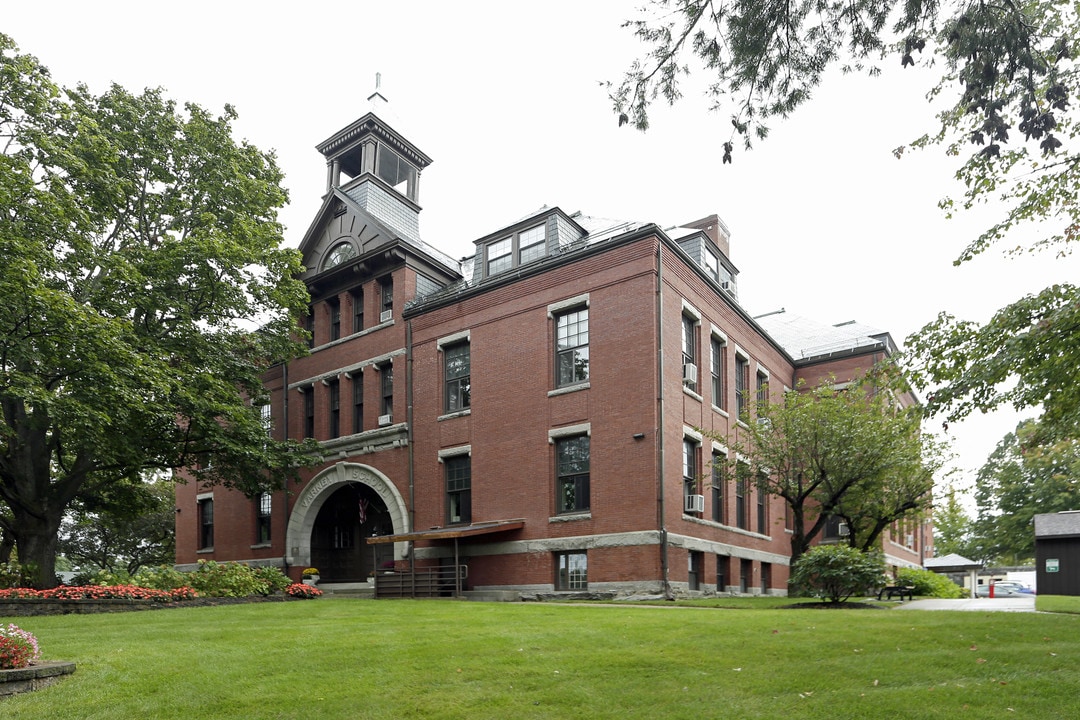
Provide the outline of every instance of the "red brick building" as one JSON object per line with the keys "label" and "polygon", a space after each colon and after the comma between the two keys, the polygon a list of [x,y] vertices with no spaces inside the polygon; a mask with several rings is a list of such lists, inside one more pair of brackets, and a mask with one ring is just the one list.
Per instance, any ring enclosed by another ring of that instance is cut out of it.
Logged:
{"label": "red brick building", "polygon": [[[777,396],[800,380],[851,379],[894,351],[890,336],[858,325],[820,326],[782,313],[754,319],[739,305],[727,229],[715,214],[668,230],[649,223],[607,221],[549,206],[475,241],[475,255],[458,262],[420,239],[418,228],[419,175],[431,159],[371,112],[318,146],[329,166],[325,200],[301,243],[312,300],[308,328],[313,336],[311,355],[275,368],[265,378],[273,399],[264,410],[273,436],[320,440],[324,457],[298,487],[253,499],[217,488],[177,487],[177,565],[184,569],[204,558],[281,566],[296,578],[305,566],[319,567],[323,583],[362,581],[382,569],[445,568],[467,591],[516,597],[561,591],[632,593],[786,592],[789,551],[784,502],[710,468],[730,451],[700,430],[738,438],[740,409],[760,393]],[[883,546],[892,565],[920,565],[929,543],[929,529],[920,527],[897,542],[887,537]]]}

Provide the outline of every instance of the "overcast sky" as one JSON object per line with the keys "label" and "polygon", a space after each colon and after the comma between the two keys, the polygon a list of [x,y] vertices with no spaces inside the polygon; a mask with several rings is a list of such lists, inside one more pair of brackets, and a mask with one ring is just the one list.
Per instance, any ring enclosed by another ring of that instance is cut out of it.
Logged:
{"label": "overcast sky", "polygon": [[[9,3],[0,16],[0,30],[42,61],[64,86],[82,82],[101,92],[113,81],[133,91],[157,85],[179,102],[191,101],[217,112],[228,102],[239,112],[235,133],[259,147],[276,151],[292,201],[282,214],[288,244],[297,246],[320,204],[327,170],[314,146],[367,111],[377,71],[395,116],[389,121],[435,161],[421,176],[421,235],[456,258],[471,254],[474,240],[546,204],[602,217],[655,222],[664,228],[717,212],[732,231],[731,258],[739,270],[740,302],[753,315],[782,308],[826,323],[856,320],[888,331],[898,343],[944,310],[979,321],[1018,296],[1076,276],[1077,259],[1002,259],[997,251],[957,268],[951,262],[994,214],[946,220],[936,201],[960,190],[952,179],[955,163],[933,149],[896,160],[891,150],[936,127],[924,94],[934,74],[898,68],[891,58],[882,79],[835,75],[793,119],[774,122],[770,138],[725,167],[719,161],[731,128],[727,115],[710,114],[695,82],[675,109],[655,108],[648,133],[618,127],[601,81],[616,80],[642,48],[620,22],[633,15],[641,0],[510,2],[441,1],[280,3],[189,0],[183,3],[42,1]],[[1014,413],[997,413],[950,426],[948,438],[968,478],[1002,437],[1016,425]]]}

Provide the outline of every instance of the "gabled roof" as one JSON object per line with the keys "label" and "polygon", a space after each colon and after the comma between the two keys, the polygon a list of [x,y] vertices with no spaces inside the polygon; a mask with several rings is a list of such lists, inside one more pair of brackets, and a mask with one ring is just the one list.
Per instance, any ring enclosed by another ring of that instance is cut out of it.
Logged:
{"label": "gabled roof", "polygon": [[924,561],[924,568],[938,572],[957,572],[981,568],[982,563],[968,559],[956,553],[952,553],[941,557],[929,558]]}
{"label": "gabled roof", "polygon": [[[356,249],[359,257],[383,245],[399,241],[419,251],[454,275],[460,275],[461,265],[445,253],[415,237],[411,237],[398,232],[363,208],[349,193],[347,188],[343,189],[334,187],[326,196],[298,248],[308,269],[303,276],[310,277],[319,273],[322,253],[329,248],[324,245],[324,234],[331,223],[338,221],[337,207],[344,206],[350,216],[357,218],[351,235],[361,244]],[[376,178],[370,177],[366,181],[378,182]]]}

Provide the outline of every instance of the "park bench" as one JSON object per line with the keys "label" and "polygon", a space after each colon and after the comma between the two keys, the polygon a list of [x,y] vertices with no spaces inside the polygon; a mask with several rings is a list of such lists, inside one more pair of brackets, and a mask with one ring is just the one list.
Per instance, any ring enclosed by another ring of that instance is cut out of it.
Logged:
{"label": "park bench", "polygon": [[903,602],[905,594],[909,600],[913,600],[914,587],[910,586],[902,586],[895,585],[891,586],[886,586],[880,589],[877,594],[877,598],[879,601],[883,599],[884,594],[888,600],[898,596]]}

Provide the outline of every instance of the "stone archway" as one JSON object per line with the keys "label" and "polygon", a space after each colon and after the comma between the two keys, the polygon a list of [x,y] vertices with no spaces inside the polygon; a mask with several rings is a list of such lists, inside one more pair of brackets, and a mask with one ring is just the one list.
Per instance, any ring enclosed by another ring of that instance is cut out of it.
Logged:
{"label": "stone archway", "polygon": [[[410,532],[407,508],[404,499],[389,478],[373,467],[361,464],[341,462],[322,471],[311,480],[300,493],[290,515],[286,536],[286,562],[291,567],[309,567],[312,563],[312,534],[323,505],[336,493],[343,488],[356,484],[370,488],[385,507],[393,535]],[[408,543],[394,543],[394,560],[405,559]]]}

